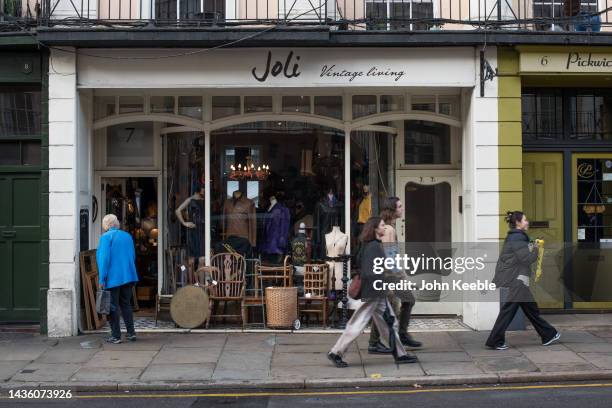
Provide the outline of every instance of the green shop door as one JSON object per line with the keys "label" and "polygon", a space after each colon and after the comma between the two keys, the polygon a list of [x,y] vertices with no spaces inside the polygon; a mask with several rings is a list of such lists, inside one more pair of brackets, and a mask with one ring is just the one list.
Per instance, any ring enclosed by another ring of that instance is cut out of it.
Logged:
{"label": "green shop door", "polygon": [[0,174],[0,322],[38,322],[40,318],[39,290],[40,286],[41,254],[40,174]]}

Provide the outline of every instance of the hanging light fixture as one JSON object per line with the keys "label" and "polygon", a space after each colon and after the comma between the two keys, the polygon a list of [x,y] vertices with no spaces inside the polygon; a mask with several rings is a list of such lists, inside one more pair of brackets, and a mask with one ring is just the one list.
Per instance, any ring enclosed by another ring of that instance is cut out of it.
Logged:
{"label": "hanging light fixture", "polygon": [[247,156],[246,161],[244,165],[240,163],[236,164],[233,164],[230,166],[229,177],[232,180],[257,180],[262,181],[268,178],[270,174],[270,168],[268,164],[263,164],[255,166],[251,157],[252,156]]}

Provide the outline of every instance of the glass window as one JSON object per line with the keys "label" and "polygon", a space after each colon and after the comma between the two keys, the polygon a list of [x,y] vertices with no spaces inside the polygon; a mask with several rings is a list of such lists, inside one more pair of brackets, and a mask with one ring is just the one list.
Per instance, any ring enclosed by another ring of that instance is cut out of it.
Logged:
{"label": "glass window", "polygon": [[438,123],[426,121],[404,121],[405,140],[404,151],[404,164],[411,165],[438,164],[451,164],[451,137],[450,126]]}
{"label": "glass window", "polygon": [[95,120],[102,119],[114,115],[116,112],[115,100],[115,96],[95,96],[94,99],[94,116]]}
{"label": "glass window", "polygon": [[24,165],[41,166],[41,143],[38,141],[22,141],[21,153],[22,163]]}
{"label": "glass window", "polygon": [[433,96],[412,96],[411,100],[412,106],[412,111],[421,111],[434,112],[436,111],[435,106],[435,100]]}
{"label": "glass window", "polygon": [[144,123],[135,123],[112,126],[107,129],[107,144],[106,148],[107,156],[107,165],[113,167],[154,166],[153,124],[149,122]]}
{"label": "glass window", "polygon": [[539,90],[527,90],[523,92],[522,99],[522,127],[523,137],[528,140],[551,140],[563,138],[563,101],[561,92],[555,90],[541,89]]}
{"label": "glass window", "polygon": [[150,101],[151,113],[170,113],[170,114],[174,113],[174,106],[175,100],[174,96],[151,96]]}
{"label": "glass window", "polygon": [[0,165],[20,165],[21,161],[20,152],[20,143],[17,141],[0,141]]}
{"label": "glass window", "polygon": [[366,13],[367,29],[374,30],[390,30],[402,29],[425,30],[431,28],[431,25],[417,20],[424,20],[433,18],[433,2],[430,0],[408,0],[396,1],[374,0],[367,0],[366,5]]}
{"label": "glass window", "polygon": [[141,96],[119,96],[119,114],[139,113],[143,112],[144,104],[144,98]]}
{"label": "glass window", "polygon": [[283,96],[282,100],[283,106],[283,112],[310,113],[310,96]]}
{"label": "glass window", "polygon": [[318,115],[330,117],[338,119],[342,119],[342,96],[314,96],[314,104],[315,114]]}
{"label": "glass window", "polygon": [[38,135],[41,131],[41,94],[38,88],[30,87],[0,87],[0,136],[21,135]]}
{"label": "glass window", "polygon": [[459,117],[459,105],[458,98],[454,96],[438,96],[438,113],[442,114],[455,117]]}
{"label": "glass window", "polygon": [[353,118],[358,118],[378,113],[377,112],[377,99],[376,95],[354,95],[352,98],[352,106]]}
{"label": "glass window", "polygon": [[404,97],[401,95],[381,95],[380,98],[380,112],[389,112],[404,111]]}
{"label": "glass window", "polygon": [[31,141],[0,141],[0,165],[8,165],[17,166],[21,165],[30,166],[41,166],[41,145],[40,141]]}
{"label": "glass window", "polygon": [[244,109],[245,113],[268,112],[272,112],[272,96],[244,96],[244,105],[245,103]]}
{"label": "glass window", "polygon": [[190,117],[195,119],[202,120],[203,108],[203,100],[201,96],[178,96],[178,114],[184,116]]}
{"label": "glass window", "polygon": [[240,114],[241,111],[240,106],[240,96],[212,96],[212,116],[213,120]]}

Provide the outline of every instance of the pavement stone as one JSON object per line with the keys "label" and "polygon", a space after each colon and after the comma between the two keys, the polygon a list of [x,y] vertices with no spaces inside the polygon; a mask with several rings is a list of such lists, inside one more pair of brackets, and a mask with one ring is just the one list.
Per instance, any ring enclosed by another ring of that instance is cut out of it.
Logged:
{"label": "pavement stone", "polygon": [[457,342],[461,344],[479,344],[484,345],[489,335],[490,331],[463,331],[461,332],[448,332],[447,334],[453,339]]}
{"label": "pavement stone", "polygon": [[150,364],[142,374],[140,378],[143,381],[201,381],[210,379],[212,376],[215,368],[215,364],[207,364]]}
{"label": "pavement stone", "polygon": [[587,331],[566,331],[560,330],[561,336],[560,343],[566,344],[569,343],[586,343],[605,342],[606,340],[600,337],[594,335]]}
{"label": "pavement stone", "polygon": [[545,347],[543,347],[543,351],[535,352],[527,352],[523,353],[527,358],[537,365],[539,364],[562,363],[585,363],[585,360],[571,351],[547,351]]}
{"label": "pavement stone", "polygon": [[566,346],[573,351],[577,353],[612,353],[612,343],[605,342],[603,343],[567,343]]}
{"label": "pavement stone", "polygon": [[468,362],[472,361],[471,356],[465,352],[423,352],[418,350],[414,353],[418,356],[419,362],[445,362],[443,361],[452,362]]}
{"label": "pavement stone", "polygon": [[591,333],[596,336],[598,337],[605,338],[605,339],[612,338],[612,329],[607,329],[603,330],[599,330],[593,331]]}
{"label": "pavement stone", "polygon": [[266,379],[270,376],[270,372],[267,368],[261,369],[231,369],[216,367],[213,373],[212,378],[214,380],[257,380]]}
{"label": "pavement stone", "polygon": [[316,365],[281,367],[280,368],[272,367],[271,374],[273,378],[300,378],[304,379],[309,378],[325,379],[342,378],[364,378],[364,370],[359,362],[352,364],[350,359],[345,359],[349,365],[347,368],[338,368],[332,365],[329,361],[324,365]]}
{"label": "pavement stone", "polygon": [[0,381],[7,381],[12,377],[18,372],[30,363],[30,361],[0,361]]}
{"label": "pavement stone", "polygon": [[478,366],[484,371],[488,373],[503,372],[533,372],[538,370],[537,366],[525,357],[510,356],[508,357],[480,357],[475,360]]}
{"label": "pavement stone", "polygon": [[330,345],[326,344],[277,344],[275,348],[275,353],[294,353],[303,354],[316,353],[320,352],[323,353],[327,353],[331,347]]}
{"label": "pavement stone", "polygon": [[212,333],[208,334],[185,334],[169,336],[168,340],[164,346],[164,348],[180,348],[184,347],[191,348],[218,347],[222,347],[225,345],[228,336],[225,334]]}
{"label": "pavement stone", "polygon": [[152,364],[188,364],[217,363],[222,352],[221,348],[215,348],[211,349],[203,348],[163,348],[160,352],[156,354],[152,361]]}
{"label": "pavement stone", "polygon": [[11,381],[24,382],[61,382],[66,381],[81,367],[79,364],[71,363],[52,364],[32,363],[22,369],[11,378]]}
{"label": "pavement stone", "polygon": [[481,374],[484,372],[473,362],[431,362],[429,363],[420,363],[423,369],[427,375],[458,375],[477,374]]}
{"label": "pavement stone", "polygon": [[120,367],[110,368],[88,367],[82,367],[72,376],[71,381],[88,382],[110,382],[133,381],[138,380],[143,370],[142,368],[130,368]]}
{"label": "pavement stone", "polygon": [[[272,367],[287,367],[299,365],[323,365],[329,363],[326,352],[319,352],[317,353],[275,353],[272,358]],[[345,359],[353,359],[352,355],[348,355]]]}
{"label": "pavement stone", "polygon": [[157,352],[153,351],[114,351],[104,350],[95,354],[91,360],[85,364],[85,367],[115,368],[118,367],[139,368],[143,368],[149,365]]}
{"label": "pavement stone", "polygon": [[491,349],[487,348],[484,344],[476,344],[471,343],[467,344],[463,344],[463,348],[470,356],[475,357],[495,357],[520,356],[523,354],[518,349],[511,347],[505,350],[499,350]]}
{"label": "pavement stone", "polygon": [[386,362],[364,363],[363,369],[364,368],[366,377],[371,378],[377,378],[378,376],[385,377],[412,377],[425,375],[424,371],[419,363],[402,364],[398,365],[394,364],[390,357]]}
{"label": "pavement stone", "polygon": [[217,363],[217,368],[227,370],[260,370],[264,368],[267,370],[270,366],[272,355],[272,351],[261,352],[224,350],[224,351]]}
{"label": "pavement stone", "polygon": [[34,361],[38,363],[87,363],[100,349],[73,349],[63,348],[58,350],[54,347],[47,350],[39,357]]}
{"label": "pavement stone", "polygon": [[589,371],[596,370],[596,367],[591,364],[587,363],[575,363],[571,364],[553,363],[548,364],[542,363],[537,365],[541,372],[562,372],[585,371]]}
{"label": "pavement stone", "polygon": [[20,340],[20,341],[2,345],[2,353],[0,353],[0,361],[31,361],[35,360],[46,351],[50,347],[46,344],[42,343],[33,344],[25,343]]}
{"label": "pavement stone", "polygon": [[286,345],[297,345],[295,344],[310,345],[316,344],[327,345],[331,348],[340,336],[340,334],[301,334],[298,333],[294,334],[278,334],[276,337],[276,343]]}
{"label": "pavement stone", "polygon": [[612,370],[612,354],[608,353],[579,353],[579,356],[583,358],[598,368],[608,370]]}

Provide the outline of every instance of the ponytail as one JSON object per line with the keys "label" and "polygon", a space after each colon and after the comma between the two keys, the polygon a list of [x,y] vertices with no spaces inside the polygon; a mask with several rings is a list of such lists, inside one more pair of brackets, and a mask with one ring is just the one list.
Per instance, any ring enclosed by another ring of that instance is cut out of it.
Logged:
{"label": "ponytail", "polygon": [[514,228],[516,227],[516,223],[522,221],[523,217],[524,217],[524,213],[520,211],[507,211],[505,218],[504,218],[506,223],[508,224],[509,228]]}

